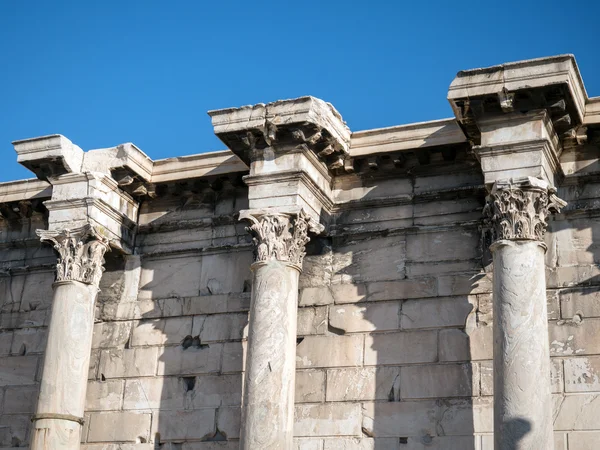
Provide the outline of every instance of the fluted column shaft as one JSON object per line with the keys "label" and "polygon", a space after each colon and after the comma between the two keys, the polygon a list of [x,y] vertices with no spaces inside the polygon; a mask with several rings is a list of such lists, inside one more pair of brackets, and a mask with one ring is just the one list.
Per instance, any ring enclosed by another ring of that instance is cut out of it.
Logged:
{"label": "fluted column shaft", "polygon": [[52,310],[37,408],[34,416],[30,450],[75,450],[80,448],[94,320],[94,306],[99,289],[98,285],[102,272],[103,256],[108,247],[106,239],[100,237],[89,225],[81,228],[56,232],[45,231],[39,232],[41,238],[52,242],[59,255],[57,266],[57,280],[54,284]]}
{"label": "fluted column shaft", "polygon": [[553,190],[544,182],[534,178],[528,178],[519,182],[497,182],[487,202],[485,213],[492,235],[493,242],[490,248],[493,254],[494,350],[494,432],[495,450],[554,450],[553,431],[545,272],[544,256],[546,248],[543,242],[549,210],[559,208],[565,204],[553,195]]}
{"label": "fluted column shaft", "polygon": [[304,247],[309,239],[307,235],[309,229],[317,230],[318,226],[311,224],[310,219],[301,212],[296,214],[275,213],[264,210],[260,211],[242,211],[241,218],[251,221],[252,225],[246,229],[252,234],[255,246],[255,261],[252,266],[253,282],[249,319],[248,344],[245,375],[240,450],[292,450],[293,444],[296,332],[298,293],[298,282],[304,255]]}

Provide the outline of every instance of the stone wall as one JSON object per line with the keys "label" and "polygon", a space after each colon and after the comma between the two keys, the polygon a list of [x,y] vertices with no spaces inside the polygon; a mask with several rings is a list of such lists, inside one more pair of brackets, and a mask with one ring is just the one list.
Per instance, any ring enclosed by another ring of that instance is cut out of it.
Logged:
{"label": "stone wall", "polygon": [[0,450],[24,448],[67,450],[280,450],[552,450],[589,450],[596,450],[600,441],[600,257],[598,253],[600,100],[587,98],[572,55],[459,72],[448,93],[456,118],[352,133],[331,104],[309,97],[210,112],[217,136],[232,150],[153,162],[132,144],[85,152],[60,134],[14,142],[18,159],[41,179],[0,184]]}
{"label": "stone wall", "polygon": [[19,214],[12,217],[12,221],[5,219],[0,222],[0,318],[0,448],[25,447],[29,439],[30,420],[37,402],[41,365],[46,343],[52,287],[56,258],[51,248],[40,248],[39,240],[35,234],[36,227],[46,228],[42,216],[24,217]]}
{"label": "stone wall", "polygon": [[[492,449],[493,419],[491,274],[483,250],[479,228],[484,193],[478,171],[464,171],[460,174],[371,179],[350,175],[336,180],[336,196],[353,205],[338,212],[332,236],[312,239],[300,281],[298,328],[295,437],[299,449]],[[84,450],[238,448],[244,342],[250,296],[251,245],[242,225],[234,221],[235,212],[244,207],[246,193],[243,189],[215,203],[182,208],[180,199],[168,197],[147,202],[141,209],[137,256],[108,254],[98,302],[88,386]],[[597,411],[599,358],[598,258],[594,241],[600,184],[592,182],[564,186],[559,193],[570,205],[549,225],[547,257],[548,303],[557,449],[591,449],[600,435]],[[38,247],[7,252],[0,281],[2,304],[0,343],[1,449],[25,447],[36,400],[53,272],[51,249]]]}

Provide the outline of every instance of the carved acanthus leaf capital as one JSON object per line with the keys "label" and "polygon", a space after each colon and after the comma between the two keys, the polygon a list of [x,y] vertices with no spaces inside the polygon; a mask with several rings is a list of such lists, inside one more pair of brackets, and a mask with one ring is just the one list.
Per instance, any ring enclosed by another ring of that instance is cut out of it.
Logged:
{"label": "carved acanthus leaf capital", "polygon": [[78,281],[98,287],[103,272],[104,254],[109,248],[108,239],[100,235],[94,227],[88,224],[78,228],[58,230],[36,230],[41,241],[50,241],[58,253],[56,281]]}
{"label": "carved acanthus leaf capital", "polygon": [[491,193],[486,199],[486,204],[483,212],[485,229],[491,234],[491,242],[502,240],[532,240],[543,241],[548,222],[548,218],[552,212],[558,212],[567,204],[555,195],[556,190],[544,181],[531,177],[520,180],[514,180],[503,182],[496,182]]}
{"label": "carved acanthus leaf capital", "polygon": [[320,233],[324,227],[317,223],[307,214],[302,210],[293,213],[265,210],[258,211],[241,211],[239,220],[248,220],[252,224],[245,229],[253,236],[255,262],[281,261],[289,263],[301,269],[305,253],[305,246],[309,241],[308,232]]}

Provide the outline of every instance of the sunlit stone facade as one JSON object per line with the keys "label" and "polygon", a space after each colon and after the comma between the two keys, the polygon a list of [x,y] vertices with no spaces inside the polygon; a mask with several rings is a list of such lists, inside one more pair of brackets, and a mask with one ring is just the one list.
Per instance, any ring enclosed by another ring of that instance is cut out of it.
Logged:
{"label": "sunlit stone facade", "polygon": [[600,448],[600,250],[600,161],[600,97],[589,98],[573,56],[566,55],[459,72],[447,92],[455,118],[363,131],[350,130],[332,104],[310,97],[209,112],[215,131],[228,150],[154,161],[132,144],[85,152],[60,134],[14,142],[18,158],[37,178],[0,184],[0,450],[28,447],[34,450],[389,450],[590,450]]}

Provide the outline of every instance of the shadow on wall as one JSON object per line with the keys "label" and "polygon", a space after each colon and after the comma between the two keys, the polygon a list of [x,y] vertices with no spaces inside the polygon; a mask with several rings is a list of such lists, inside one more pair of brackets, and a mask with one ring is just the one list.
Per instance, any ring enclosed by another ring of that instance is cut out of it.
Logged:
{"label": "shadow on wall", "polygon": [[[305,281],[329,258],[330,279],[324,281],[334,300],[328,307],[326,340],[328,357],[323,365],[326,380],[323,410],[341,422],[351,419],[358,410],[360,429],[334,426],[321,434],[325,450],[364,448],[379,450],[447,449],[476,450],[484,440],[491,450],[492,403],[491,278],[483,271],[480,234],[478,228],[483,202],[482,193],[473,188],[469,195],[461,194],[417,204],[414,199],[417,190],[426,191],[428,182],[434,187],[440,180],[425,180],[412,176],[405,179],[375,180],[370,187],[355,181],[349,182],[350,187],[363,189],[366,207],[342,212],[336,220],[336,229],[344,232],[331,239],[313,239],[300,284],[306,291],[320,289]],[[307,343],[318,339],[308,335],[298,346],[299,369],[319,366],[312,358]],[[300,406],[303,412],[296,422],[299,438],[308,440],[315,428],[308,427],[312,405]],[[353,361],[348,357],[354,345],[361,346],[361,360]],[[381,207],[381,199],[388,201],[392,194],[404,199]],[[301,292],[301,305],[311,305],[303,301],[306,292]],[[463,186],[479,185],[467,179]]]}
{"label": "shadow on wall", "polygon": [[[243,343],[250,297],[250,276],[251,250],[243,226],[233,221],[234,212],[244,207],[234,198],[221,198],[217,209],[218,195],[209,202],[199,195],[195,203],[186,199],[167,197],[162,204],[156,202],[150,210],[147,205],[141,215],[151,217],[149,223],[142,227],[136,243],[137,251],[144,256],[129,270],[132,274],[138,271],[133,296],[117,307],[127,312],[126,319],[133,320],[131,334],[121,355],[115,354],[123,365],[129,364],[130,372],[125,374],[123,402],[124,420],[133,420],[137,425],[121,424],[124,436],[109,436],[115,443],[130,440],[136,426],[140,429],[137,443],[146,443],[156,450],[183,450],[186,443],[222,442],[218,449],[231,450],[238,448],[242,386]],[[209,223],[208,227],[198,228],[198,222]],[[145,424],[151,424],[149,431],[143,432]]]}

